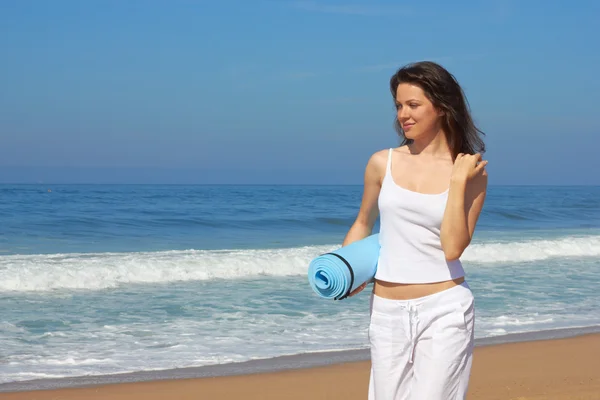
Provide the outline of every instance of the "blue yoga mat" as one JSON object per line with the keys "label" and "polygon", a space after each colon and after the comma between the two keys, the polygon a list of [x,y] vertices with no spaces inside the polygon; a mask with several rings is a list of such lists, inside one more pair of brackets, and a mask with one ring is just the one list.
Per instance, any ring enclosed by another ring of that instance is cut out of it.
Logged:
{"label": "blue yoga mat", "polygon": [[379,241],[379,234],[373,234],[363,239],[342,247],[332,252],[321,255],[312,260],[308,269],[308,280],[313,291],[323,298],[341,300],[347,297],[349,293],[364,283],[371,280],[375,275],[380,248]]}

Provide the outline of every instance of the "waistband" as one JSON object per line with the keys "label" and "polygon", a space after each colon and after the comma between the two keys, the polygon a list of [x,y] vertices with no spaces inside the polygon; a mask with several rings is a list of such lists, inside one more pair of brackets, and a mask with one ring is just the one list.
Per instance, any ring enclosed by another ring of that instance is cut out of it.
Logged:
{"label": "waistband", "polygon": [[390,311],[400,308],[413,308],[430,307],[439,304],[446,304],[449,302],[463,300],[465,297],[472,296],[471,290],[466,280],[460,284],[433,294],[417,298],[406,300],[399,300],[380,297],[372,293],[372,302],[377,304],[377,308],[382,311],[386,309]]}

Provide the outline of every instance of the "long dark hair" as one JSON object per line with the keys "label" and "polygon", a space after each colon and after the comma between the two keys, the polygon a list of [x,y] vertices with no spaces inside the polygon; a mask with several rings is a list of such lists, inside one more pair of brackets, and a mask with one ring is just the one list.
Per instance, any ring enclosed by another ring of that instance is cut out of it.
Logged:
{"label": "long dark hair", "polygon": [[[398,86],[402,83],[408,83],[420,87],[428,98],[438,110],[443,111],[442,126],[447,138],[454,159],[459,153],[472,154],[485,152],[485,145],[480,135],[486,134],[478,129],[473,121],[465,94],[454,76],[439,64],[429,61],[425,61],[407,65],[399,69],[390,79],[390,90],[395,100]],[[394,126],[402,140],[402,145],[408,144],[412,141],[407,139],[396,116]]]}

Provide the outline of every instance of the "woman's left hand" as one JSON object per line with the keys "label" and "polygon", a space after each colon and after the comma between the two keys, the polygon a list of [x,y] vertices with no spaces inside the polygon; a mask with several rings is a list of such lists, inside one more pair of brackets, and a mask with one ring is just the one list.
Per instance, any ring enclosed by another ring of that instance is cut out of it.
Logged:
{"label": "woman's left hand", "polygon": [[469,181],[482,172],[488,162],[482,159],[481,154],[477,153],[473,155],[460,153],[457,156],[453,167],[451,179],[452,181],[465,182]]}

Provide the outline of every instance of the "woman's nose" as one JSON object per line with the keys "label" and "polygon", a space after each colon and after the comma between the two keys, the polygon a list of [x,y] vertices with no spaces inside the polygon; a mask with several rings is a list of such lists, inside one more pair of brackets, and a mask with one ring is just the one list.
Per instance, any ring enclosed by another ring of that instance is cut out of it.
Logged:
{"label": "woman's nose", "polygon": [[409,113],[407,109],[403,107],[404,108],[399,109],[398,113],[398,117],[400,121],[409,119]]}

